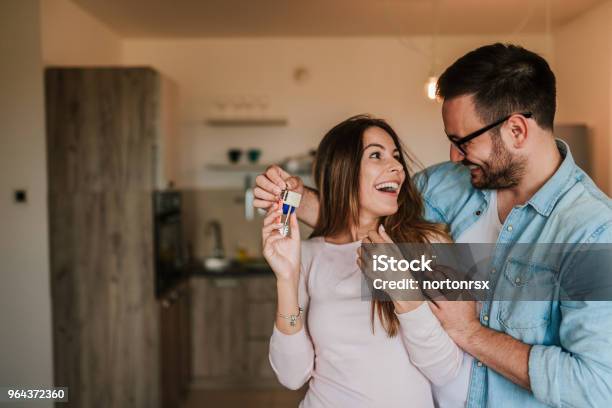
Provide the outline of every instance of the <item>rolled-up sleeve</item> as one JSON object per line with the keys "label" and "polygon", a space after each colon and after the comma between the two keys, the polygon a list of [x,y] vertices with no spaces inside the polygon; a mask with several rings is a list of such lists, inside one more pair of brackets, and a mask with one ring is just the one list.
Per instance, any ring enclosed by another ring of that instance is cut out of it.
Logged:
{"label": "rolled-up sleeve", "polygon": [[575,254],[573,263],[563,273],[561,285],[568,294],[559,304],[561,319],[559,329],[559,341],[554,345],[533,345],[529,357],[529,375],[532,392],[538,400],[555,407],[612,407],[612,304],[610,300],[612,253],[606,246],[612,242],[612,222],[608,222],[596,230],[590,238]]}
{"label": "rolled-up sleeve", "polygon": [[568,301],[561,303],[562,320],[560,330],[560,346],[533,345],[529,357],[529,374],[532,392],[537,399],[553,407],[612,407],[612,301]]}

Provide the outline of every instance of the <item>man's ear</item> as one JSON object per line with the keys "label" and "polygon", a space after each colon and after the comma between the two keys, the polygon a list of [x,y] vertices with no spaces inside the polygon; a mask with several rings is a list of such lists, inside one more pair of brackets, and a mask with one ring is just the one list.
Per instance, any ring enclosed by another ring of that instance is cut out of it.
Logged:
{"label": "man's ear", "polygon": [[529,130],[527,118],[526,118],[521,115],[515,115],[508,119],[507,125],[510,130],[512,141],[512,146],[516,149],[520,149],[524,147],[527,140],[529,136]]}

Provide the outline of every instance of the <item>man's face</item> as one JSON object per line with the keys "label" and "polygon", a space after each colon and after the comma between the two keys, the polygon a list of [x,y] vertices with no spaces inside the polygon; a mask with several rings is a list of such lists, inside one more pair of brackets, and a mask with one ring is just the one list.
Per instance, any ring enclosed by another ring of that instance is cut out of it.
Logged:
{"label": "man's face", "polygon": [[[504,123],[462,145],[465,155],[454,145],[450,144],[450,160],[469,167],[471,175],[471,182],[474,187],[481,189],[499,189],[512,187],[518,184],[524,172],[524,160],[511,152],[504,142],[504,135],[507,130]],[[465,136],[489,124],[482,121],[476,112],[472,95],[466,95],[443,101],[442,113],[446,134],[454,140],[459,141]],[[500,134],[495,134],[496,130]]]}

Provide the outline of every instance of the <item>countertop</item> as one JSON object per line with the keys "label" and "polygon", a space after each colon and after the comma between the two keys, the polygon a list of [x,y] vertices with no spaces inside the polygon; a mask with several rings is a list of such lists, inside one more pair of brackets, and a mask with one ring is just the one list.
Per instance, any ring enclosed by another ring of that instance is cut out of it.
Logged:
{"label": "countertop", "polygon": [[248,262],[244,263],[232,261],[229,266],[221,271],[207,269],[200,263],[195,263],[190,266],[190,275],[193,277],[198,277],[219,279],[228,278],[243,278],[269,276],[273,276],[273,272],[269,266],[264,262]]}

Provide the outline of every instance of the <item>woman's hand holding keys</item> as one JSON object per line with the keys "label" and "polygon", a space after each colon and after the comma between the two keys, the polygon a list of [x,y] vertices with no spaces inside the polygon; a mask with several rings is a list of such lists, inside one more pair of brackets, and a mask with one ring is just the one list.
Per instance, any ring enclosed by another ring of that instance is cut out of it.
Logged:
{"label": "woman's hand holding keys", "polygon": [[290,219],[290,233],[287,237],[283,237],[278,230],[283,226],[280,221],[282,213],[281,207],[279,203],[273,204],[264,221],[262,232],[263,254],[279,281],[295,282],[297,285],[297,280],[299,276],[300,262],[300,239],[298,222],[295,213],[291,214]]}
{"label": "woman's hand holding keys", "polygon": [[301,246],[298,222],[295,213],[291,214],[289,219],[290,227],[290,234],[286,237],[282,235],[279,230],[283,225],[280,221],[282,212],[280,203],[276,203],[271,206],[262,229],[263,254],[276,276],[277,282],[277,308],[276,327],[285,334],[293,334],[299,331],[303,326],[301,311],[298,304],[298,289],[301,259]]}

